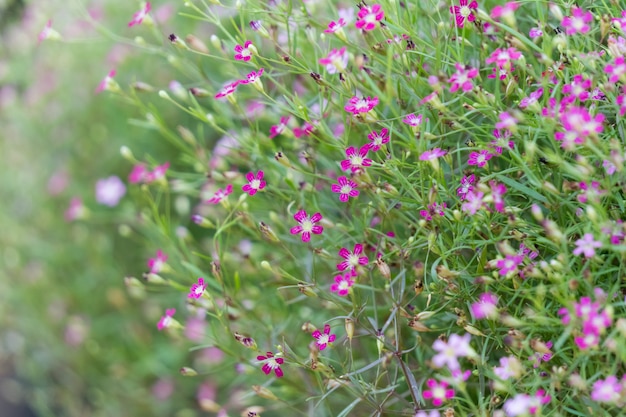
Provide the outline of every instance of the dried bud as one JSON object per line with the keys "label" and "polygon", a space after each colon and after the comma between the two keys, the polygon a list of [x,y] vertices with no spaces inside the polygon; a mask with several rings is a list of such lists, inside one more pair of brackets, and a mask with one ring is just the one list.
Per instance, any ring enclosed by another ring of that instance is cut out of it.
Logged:
{"label": "dried bud", "polygon": [[381,258],[383,257],[378,257],[375,262],[376,265],[379,271],[384,278],[389,280],[391,278],[391,274],[389,265]]}
{"label": "dried bud", "polygon": [[345,326],[346,334],[349,340],[351,341],[354,335],[355,326],[354,321],[352,318],[347,317],[345,320]]}
{"label": "dried bud", "polygon": [[317,297],[317,295],[312,289],[312,284],[308,284],[303,282],[299,282],[298,284],[298,288],[301,293],[309,297]]}
{"label": "dried bud", "polygon": [[251,337],[245,336],[237,332],[234,332],[234,336],[237,341],[245,347],[251,349],[256,350],[257,348],[256,342]]}
{"label": "dried bud", "polygon": [[269,226],[263,222],[260,222],[259,227],[262,236],[267,240],[273,242],[279,242],[280,240],[277,236]]}
{"label": "dried bud", "polygon": [[252,388],[256,394],[257,395],[263,398],[271,400],[278,400],[278,398],[268,389],[264,387],[257,385],[253,385]]}
{"label": "dried bud", "polygon": [[415,330],[419,332],[426,332],[431,330],[425,325],[421,322],[417,316],[416,315],[413,319],[409,320],[408,325],[414,330]]}
{"label": "dried bud", "polygon": [[458,277],[460,274],[459,272],[453,271],[447,268],[446,266],[439,264],[436,269],[437,274],[440,279],[442,279],[446,280]]}
{"label": "dried bud", "polygon": [[534,338],[530,340],[529,344],[531,348],[532,349],[537,352],[544,354],[552,354],[552,352],[548,346],[538,338]]}

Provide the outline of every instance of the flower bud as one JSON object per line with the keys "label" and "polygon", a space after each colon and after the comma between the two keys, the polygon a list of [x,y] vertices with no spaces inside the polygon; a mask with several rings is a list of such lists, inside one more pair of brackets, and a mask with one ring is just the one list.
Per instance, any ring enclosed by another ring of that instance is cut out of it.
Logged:
{"label": "flower bud", "polygon": [[411,328],[419,332],[427,332],[431,330],[426,325],[421,322],[417,316],[416,315],[413,319],[409,320],[408,325]]}
{"label": "flower bud", "polygon": [[262,236],[267,240],[273,242],[279,242],[280,240],[274,232],[268,225],[263,222],[260,222],[259,227]]}
{"label": "flower bud", "polygon": [[301,293],[309,297],[317,297],[317,295],[312,289],[310,284],[302,283],[304,282],[299,282],[298,284],[298,288]]}
{"label": "flower bud", "polygon": [[384,278],[389,280],[391,278],[391,274],[389,265],[381,258],[383,257],[378,257],[375,262],[378,269],[381,274]]}
{"label": "flower bud", "polygon": [[198,375],[197,370],[196,372],[193,368],[187,367],[182,367],[180,370],[180,374],[183,376],[187,376],[191,377],[196,376]]}
{"label": "flower bud", "polygon": [[346,334],[349,340],[351,341],[354,335],[355,326],[354,321],[352,318],[348,317],[345,320],[345,326]]}
{"label": "flower bud", "polygon": [[209,54],[209,50],[203,42],[192,34],[190,34],[186,36],[185,40],[191,49],[198,52],[205,54]]}
{"label": "flower bud", "polygon": [[160,276],[154,273],[144,273],[143,276],[144,280],[148,283],[153,284],[165,285],[168,284],[168,281]]}
{"label": "flower bud", "polygon": [[215,35],[211,35],[210,40],[211,44],[217,49],[221,51],[222,51],[222,44],[220,39]]}
{"label": "flower bud", "polygon": [[257,385],[253,385],[252,388],[256,394],[262,398],[264,398],[269,400],[273,400],[275,401],[279,399],[268,389],[264,387]]}
{"label": "flower bud", "polygon": [[179,49],[184,50],[189,50],[189,48],[184,41],[174,34],[173,33],[168,36],[168,38],[172,44],[173,45]]}
{"label": "flower bud", "polygon": [[257,345],[253,338],[243,335],[237,332],[234,332],[234,338],[241,344],[245,347],[250,349],[255,350],[257,349]]}

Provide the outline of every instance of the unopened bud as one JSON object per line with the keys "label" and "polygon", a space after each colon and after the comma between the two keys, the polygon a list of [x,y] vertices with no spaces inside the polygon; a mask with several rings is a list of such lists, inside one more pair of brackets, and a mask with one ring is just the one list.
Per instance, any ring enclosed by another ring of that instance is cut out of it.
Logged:
{"label": "unopened bud", "polygon": [[215,228],[216,226],[208,219],[200,215],[196,214],[195,214],[191,216],[192,221],[197,225],[204,228]]}
{"label": "unopened bud", "polygon": [[282,165],[288,168],[291,168],[292,166],[289,160],[284,154],[283,152],[276,152],[275,155],[275,159]]}
{"label": "unopened bud", "polygon": [[123,158],[131,162],[136,162],[136,160],[131,150],[126,146],[122,146],[120,149],[120,153]]}
{"label": "unopened bud", "polygon": [[215,35],[211,35],[210,40],[211,44],[217,49],[221,51],[222,51],[222,47],[221,40]]}
{"label": "unopened bud", "polygon": [[317,295],[312,289],[310,284],[302,283],[304,282],[299,282],[298,284],[298,288],[301,293],[309,297],[317,297]]}
{"label": "unopened bud", "polygon": [[416,296],[421,294],[423,292],[424,286],[423,282],[420,278],[419,280],[416,280],[414,285],[414,289]]}
{"label": "unopened bud", "polygon": [[190,48],[198,52],[205,54],[209,54],[209,50],[203,42],[199,39],[193,35],[190,34],[186,36],[185,41],[189,44]]}
{"label": "unopened bud", "polygon": [[192,87],[192,88],[189,89],[189,91],[193,96],[201,98],[211,96],[211,94],[205,89]]}
{"label": "unopened bud", "polygon": [[265,239],[270,241],[273,242],[279,242],[280,240],[274,232],[268,225],[263,222],[260,222],[259,227],[261,234]]}
{"label": "unopened bud", "polygon": [[184,50],[188,50],[189,48],[184,41],[174,34],[169,34],[168,38],[172,44],[173,45],[178,48]]}
{"label": "unopened bud", "polygon": [[243,335],[237,332],[234,332],[234,338],[241,344],[245,347],[251,349],[255,350],[257,349],[257,345],[253,338]]}
{"label": "unopened bud", "polygon": [[198,375],[197,371],[189,367],[184,367],[180,369],[180,374],[183,376],[193,377]]}
{"label": "unopened bud", "polygon": [[278,398],[268,389],[264,387],[257,385],[253,385],[252,388],[256,394],[257,395],[263,398],[270,400],[278,400]]}
{"label": "unopened bud", "polygon": [[160,276],[154,273],[144,273],[143,276],[144,280],[148,283],[152,284],[156,284],[163,285],[168,284],[168,281]]}
{"label": "unopened bud", "polygon": [[531,207],[531,212],[534,218],[539,222],[543,222],[544,218],[541,208],[536,204],[533,204]]}
{"label": "unopened bud", "polygon": [[345,320],[345,326],[346,334],[349,340],[351,341],[354,335],[355,326],[354,321],[352,318],[347,317]]}
{"label": "unopened bud", "polygon": [[486,336],[480,330],[473,326],[468,324],[467,324],[462,327],[469,333],[476,336]]}

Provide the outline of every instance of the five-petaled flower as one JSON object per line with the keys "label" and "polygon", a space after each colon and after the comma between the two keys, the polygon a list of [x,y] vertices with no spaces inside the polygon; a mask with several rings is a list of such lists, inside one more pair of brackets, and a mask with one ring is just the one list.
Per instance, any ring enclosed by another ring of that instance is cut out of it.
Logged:
{"label": "five-petaled flower", "polygon": [[252,172],[246,173],[246,180],[250,183],[243,185],[242,190],[252,196],[262,189],[266,187],[266,182],[263,180],[264,176],[264,172],[260,170],[256,175]]}
{"label": "five-petaled flower", "polygon": [[423,161],[430,161],[438,159],[438,158],[443,156],[448,152],[439,148],[435,148],[431,150],[423,152],[420,156],[419,159]]}
{"label": "five-petaled flower", "polygon": [[328,74],[334,74],[338,72],[343,72],[346,68],[348,64],[349,56],[345,46],[340,49],[332,49],[325,58],[319,59],[319,63],[326,66],[326,70]]}
{"label": "five-petaled flower", "polygon": [[331,292],[336,292],[340,296],[347,296],[351,287],[353,286],[354,282],[353,278],[356,276],[356,271],[353,269],[346,273],[338,275],[334,277],[335,283],[332,284],[330,288]]}
{"label": "five-petaled flower", "polygon": [[220,98],[225,97],[229,98],[236,90],[237,87],[240,83],[240,81],[234,81],[234,82],[226,84],[215,96],[215,98]]}
{"label": "five-petaled flower", "polygon": [[586,34],[590,29],[589,23],[593,20],[593,16],[590,11],[585,11],[582,9],[575,6],[571,9],[572,15],[564,18],[561,23],[564,28],[566,28],[566,35],[573,35],[577,33]]}
{"label": "five-petaled flower", "polygon": [[137,12],[134,14],[132,19],[128,24],[129,27],[140,24],[144,21],[145,18],[147,23],[148,21],[147,17],[151,9],[151,5],[150,2],[146,2],[144,3],[143,4],[142,9]]}
{"label": "five-petaled flower", "polygon": [[227,196],[231,194],[233,189],[231,184],[228,184],[224,190],[220,189],[217,190],[211,198],[206,201],[208,203],[213,204],[217,204],[224,200]]}
{"label": "five-petaled flower", "polygon": [[363,252],[363,244],[355,244],[353,252],[351,252],[346,248],[341,248],[338,255],[345,259],[341,263],[337,264],[337,270],[343,271],[349,268],[355,270],[357,266],[362,265],[368,265],[368,258],[365,256],[361,256]]}
{"label": "five-petaled flower", "polygon": [[429,389],[423,391],[423,397],[426,399],[432,399],[434,406],[441,406],[444,400],[453,398],[455,394],[454,389],[448,387],[448,383],[444,381],[438,382],[434,379],[428,379],[426,383]]}
{"label": "five-petaled flower", "polygon": [[347,112],[351,112],[355,115],[362,113],[366,113],[370,111],[378,104],[379,100],[377,97],[372,98],[368,96],[368,98],[355,96],[350,99],[348,103],[344,108]]}
{"label": "five-petaled flower", "polygon": [[595,249],[601,247],[602,243],[594,240],[594,236],[590,233],[586,233],[582,238],[577,240],[575,243],[577,247],[573,250],[573,254],[577,256],[583,254],[587,258],[592,258],[595,254]]}
{"label": "five-petaled flower", "polygon": [[450,92],[455,92],[460,89],[464,92],[468,92],[472,90],[473,86],[471,79],[478,77],[478,69],[474,68],[467,67],[459,63],[455,63],[456,72],[452,75],[448,81],[451,85],[450,88]]}
{"label": "five-petaled flower", "polygon": [[330,334],[330,326],[325,323],[323,333],[318,330],[312,331],[312,337],[316,339],[316,342],[320,351],[325,349],[328,345],[335,341],[337,335],[333,334]]}
{"label": "five-petaled flower", "polygon": [[114,78],[116,74],[116,69],[112,69],[99,84],[96,89],[96,93],[99,93],[105,90],[110,91],[115,91],[118,87],[117,83],[115,82]]}
{"label": "five-petaled flower", "polygon": [[154,258],[150,258],[147,263],[148,268],[150,268],[150,273],[157,274],[162,271],[168,258],[169,257],[160,250],[157,250],[156,257]]}
{"label": "five-petaled flower", "polygon": [[332,192],[341,194],[339,198],[341,202],[347,202],[349,199],[349,197],[356,197],[359,195],[359,191],[357,189],[356,191],[357,185],[354,181],[348,179],[344,176],[338,177],[338,184],[332,184],[331,187]]}
{"label": "five-petaled flower", "polygon": [[284,359],[280,357],[276,357],[272,352],[266,352],[266,356],[261,355],[257,356],[257,360],[261,361],[263,364],[262,369],[265,374],[268,375],[274,370],[276,376],[279,378],[283,376],[283,372],[280,366],[284,363]]}
{"label": "five-petaled flower", "polygon": [[364,167],[371,166],[373,160],[366,158],[366,157],[371,147],[367,144],[361,147],[358,152],[355,147],[350,147],[345,151],[347,159],[341,161],[341,167],[343,171],[350,169],[353,173]]}
{"label": "five-petaled flower", "polygon": [[382,145],[388,143],[389,141],[388,129],[384,128],[379,132],[373,131],[367,136],[370,141],[368,145],[370,150],[374,151],[378,151]]}
{"label": "five-petaled flower", "polygon": [[299,210],[294,216],[294,218],[299,224],[290,229],[291,234],[301,234],[301,238],[303,242],[309,242],[311,237],[311,233],[317,234],[321,234],[323,231],[323,226],[317,225],[315,224],[322,220],[322,217],[320,213],[316,213],[309,217],[305,210]]}
{"label": "five-petaled flower", "polygon": [[479,152],[471,152],[468,161],[468,165],[475,165],[479,167],[484,167],[485,165],[494,155],[487,150],[482,150]]}
{"label": "five-petaled flower", "polygon": [[190,293],[188,294],[188,298],[193,298],[198,299],[203,295],[205,291],[207,286],[203,278],[199,276],[197,283],[192,284],[190,288]]}
{"label": "five-petaled flower", "polygon": [[384,18],[384,12],[379,4],[375,4],[370,7],[365,5],[360,8],[358,15],[357,14],[358,19],[355,24],[356,28],[361,29],[365,31],[370,31],[376,29],[376,23],[380,21]]}
{"label": "five-petaled flower", "polygon": [[478,8],[478,4],[475,0],[470,2],[467,0],[459,0],[459,6],[450,6],[450,13],[454,15],[456,24],[459,28],[463,28],[466,21],[472,22],[475,20],[475,16],[473,12]]}
{"label": "five-petaled flower", "polygon": [[288,123],[289,123],[290,117],[288,116],[282,116],[280,119],[280,124],[271,126],[269,138],[272,139],[277,136],[283,133],[286,128]]}
{"label": "five-petaled flower", "polygon": [[158,323],[157,322],[157,327],[159,331],[169,327],[173,324],[174,320],[173,318],[172,318],[176,311],[176,310],[177,309],[173,308],[171,309],[167,309],[165,315],[161,317]]}
{"label": "five-petaled flower", "polygon": [[246,41],[243,46],[241,45],[236,45],[234,49],[236,53],[234,56],[235,60],[241,60],[245,62],[250,61],[251,57],[252,57],[253,51],[254,46],[253,46],[251,41]]}

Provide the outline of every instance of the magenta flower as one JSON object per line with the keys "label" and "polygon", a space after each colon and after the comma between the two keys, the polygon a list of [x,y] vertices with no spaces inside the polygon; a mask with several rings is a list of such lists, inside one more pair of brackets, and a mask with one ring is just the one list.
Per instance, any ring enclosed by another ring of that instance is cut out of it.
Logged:
{"label": "magenta flower", "polygon": [[412,113],[408,115],[403,119],[403,123],[404,123],[412,127],[417,127],[421,125],[423,116],[421,115],[416,115]]}
{"label": "magenta flower", "polygon": [[454,397],[455,393],[454,389],[448,387],[448,383],[444,381],[438,382],[434,379],[428,379],[426,384],[429,388],[428,390],[424,390],[422,394],[424,399],[432,399],[433,405],[437,407],[442,405],[444,400],[450,399]]}
{"label": "magenta flower", "polygon": [[495,152],[500,156],[503,152],[504,148],[512,149],[514,146],[514,141],[510,140],[511,132],[507,130],[501,131],[497,129],[493,129],[493,134],[496,139],[490,142],[490,146],[494,148]]}
{"label": "magenta flower", "polygon": [[136,164],[129,175],[128,178],[129,183],[133,184],[146,182],[147,174],[150,172],[144,164]]}
{"label": "magenta flower", "polygon": [[577,99],[582,102],[587,100],[591,96],[589,91],[592,87],[592,80],[583,78],[583,75],[579,74],[574,76],[572,82],[563,86],[562,91],[563,93],[569,95],[563,99],[569,104]]}
{"label": "magenta flower", "polygon": [[500,366],[493,369],[497,377],[503,380],[506,380],[510,378],[519,378],[523,370],[522,364],[520,362],[515,356],[509,356],[500,358]]}
{"label": "magenta flower", "polygon": [[475,20],[475,16],[473,12],[478,8],[478,4],[475,0],[468,4],[468,0],[459,0],[459,6],[450,6],[450,13],[454,15],[456,24],[459,28],[463,28],[466,21],[472,22]]}
{"label": "magenta flower", "polygon": [[616,403],[622,399],[621,390],[622,392],[622,385],[614,375],[609,375],[605,380],[597,380],[593,385],[591,396],[592,400],[602,403]]}
{"label": "magenta flower", "polygon": [[478,69],[465,66],[459,63],[455,63],[456,72],[452,75],[448,81],[451,84],[449,92],[456,92],[460,87],[463,92],[468,92],[472,90],[473,86],[471,79],[478,77]]}
{"label": "magenta flower", "polygon": [[334,342],[336,338],[336,334],[330,334],[330,326],[326,323],[322,334],[319,330],[316,330],[312,333],[312,337],[316,339],[316,342],[320,351],[325,349],[330,343]]}
{"label": "magenta flower", "polygon": [[68,207],[64,214],[65,221],[70,222],[84,217],[86,213],[86,209],[81,199],[77,197],[73,197],[70,202]]}
{"label": "magenta flower", "polygon": [[296,126],[293,130],[293,133],[296,138],[299,138],[305,136],[310,136],[313,131],[315,127],[306,121],[301,128]]}
{"label": "magenta flower", "polygon": [[339,21],[331,21],[328,25],[326,30],[323,31],[326,33],[336,33],[348,24],[344,18],[341,18],[337,20]]}
{"label": "magenta flower", "polygon": [[207,287],[203,278],[199,276],[197,283],[192,284],[190,288],[190,293],[188,294],[188,298],[192,298],[199,299],[204,293]]}
{"label": "magenta flower", "polygon": [[605,66],[604,71],[610,75],[609,82],[613,83],[617,83],[621,78],[622,82],[626,79],[626,61],[624,56],[619,56],[615,58],[615,59],[613,64],[609,64]]}
{"label": "magenta flower", "polygon": [[303,242],[309,242],[311,237],[311,233],[317,234],[321,234],[323,231],[323,227],[315,224],[322,220],[322,217],[320,213],[316,213],[309,218],[305,210],[300,210],[294,215],[294,219],[300,224],[290,229],[291,234],[301,234],[301,238]]}
{"label": "magenta flower", "polygon": [[468,161],[468,165],[475,165],[479,167],[483,167],[494,155],[487,150],[482,150],[479,152],[471,152]]}
{"label": "magenta flower", "polygon": [[445,202],[440,205],[440,204],[435,202],[428,206],[428,210],[420,210],[420,215],[426,219],[424,220],[431,221],[433,216],[435,215],[444,216],[445,214],[444,209],[448,206]]}
{"label": "magenta flower", "polygon": [[462,211],[468,212],[470,215],[474,215],[479,209],[483,207],[484,203],[483,201],[484,193],[478,190],[474,190],[469,192],[465,195],[466,202],[462,203]]}
{"label": "magenta flower", "polygon": [[473,191],[473,183],[475,182],[475,178],[474,174],[470,174],[469,176],[465,176],[461,179],[460,184],[462,186],[457,189],[457,194],[461,200],[465,199],[466,195],[471,192]]}
{"label": "magenta flower", "polygon": [[261,355],[257,356],[257,360],[261,361],[263,364],[262,369],[265,374],[268,375],[273,371],[275,372],[275,376],[279,378],[283,376],[283,372],[280,366],[284,363],[284,359],[280,357],[275,357],[272,352],[266,352],[266,356]]}
{"label": "magenta flower", "polygon": [[264,176],[264,172],[260,170],[256,175],[252,172],[246,173],[246,179],[249,183],[244,185],[242,188],[243,191],[247,193],[251,196],[255,195],[258,191],[266,187],[266,182],[263,180]]}
{"label": "magenta flower", "polygon": [[389,141],[388,129],[384,128],[379,132],[373,131],[367,136],[370,141],[368,145],[370,150],[374,151],[378,151],[382,145],[388,143]]}
{"label": "magenta flower", "polygon": [[607,191],[600,189],[600,185],[598,181],[593,181],[589,183],[585,182],[580,182],[579,186],[581,190],[580,194],[577,196],[577,200],[581,203],[585,204],[589,202],[598,203],[601,197],[607,193]]}
{"label": "magenta flower", "polygon": [[369,145],[365,144],[359,149],[358,154],[354,147],[350,147],[345,151],[347,159],[341,161],[341,167],[343,171],[350,169],[353,173],[365,167],[371,166],[373,160],[366,158],[366,156],[370,149]]}
{"label": "magenta flower", "polygon": [[520,102],[520,107],[522,108],[526,108],[535,105],[542,96],[543,92],[543,88],[539,88],[539,89],[531,93],[530,93],[529,97],[527,97],[523,98]]}
{"label": "magenta flower", "polygon": [[150,258],[147,263],[148,268],[150,269],[150,273],[157,274],[162,271],[168,258],[169,257],[160,250],[157,250],[156,257],[154,258]]}
{"label": "magenta flower", "polygon": [[518,270],[518,266],[523,262],[524,257],[520,255],[515,255],[507,254],[504,259],[499,259],[496,264],[497,268],[500,268],[499,275],[506,276],[510,272],[515,272]]}
{"label": "magenta flower", "polygon": [[[544,353],[536,352],[528,358],[529,360],[533,362],[533,368],[538,368],[541,364],[541,362],[547,362],[552,358],[553,354],[551,353]],[[552,341],[549,341],[545,343],[545,345],[548,349],[551,349],[553,345]]]}
{"label": "magenta flower", "polygon": [[248,74],[247,73],[246,79],[239,80],[238,83],[241,84],[254,84],[258,82],[264,71],[264,68],[261,68],[257,71],[253,71]]}
{"label": "magenta flower", "polygon": [[332,192],[341,194],[339,198],[341,202],[347,202],[349,199],[349,197],[357,197],[360,191],[356,190],[357,186],[356,182],[349,180],[344,176],[338,177],[338,184],[332,184],[331,187]]}
{"label": "magenta flower", "polygon": [[443,156],[448,152],[437,148],[431,149],[433,150],[423,152],[420,156],[419,159],[423,161],[430,161],[438,159],[438,158]]}
{"label": "magenta flower", "polygon": [[355,115],[362,113],[366,113],[370,111],[379,103],[379,99],[376,97],[372,98],[367,96],[367,98],[355,96],[349,100],[348,104],[344,107],[345,111],[350,112]]}
{"label": "magenta flower", "polygon": [[135,13],[133,16],[132,20],[128,23],[128,27],[131,27],[135,25],[141,24],[143,21],[148,15],[151,9],[151,5],[150,2],[145,2],[143,5],[142,9]]}
{"label": "magenta flower", "polygon": [[488,319],[496,319],[499,315],[497,305],[499,298],[495,295],[488,292],[480,295],[479,300],[471,305],[471,312],[475,320]]}
{"label": "magenta flower", "polygon": [[170,164],[169,162],[165,162],[165,163],[161,165],[157,165],[153,171],[152,172],[148,171],[145,176],[145,183],[149,183],[160,180],[164,178],[166,173],[169,168]]}
{"label": "magenta flower", "polygon": [[352,270],[355,270],[357,266],[362,265],[364,266],[368,264],[368,258],[365,256],[361,256],[363,251],[363,244],[355,244],[353,251],[351,252],[346,248],[341,248],[338,254],[345,260],[337,265],[337,270],[343,271],[349,268]]}
{"label": "magenta flower", "polygon": [[161,317],[157,325],[158,330],[160,331],[171,326],[173,322],[172,318],[176,311],[176,310],[177,309],[173,308],[171,309],[167,309],[165,315]]}
{"label": "magenta flower", "polygon": [[602,243],[594,240],[594,236],[590,233],[586,233],[583,237],[575,242],[577,247],[573,250],[573,254],[577,256],[583,254],[587,258],[592,258],[595,254],[595,248],[600,248],[602,245]]}
{"label": "magenta flower", "polygon": [[503,408],[508,417],[513,417],[529,415],[540,415],[541,406],[550,402],[551,397],[542,390],[538,390],[534,397],[527,394],[518,394],[507,400],[504,404]]}
{"label": "magenta flower", "polygon": [[331,293],[336,291],[339,296],[347,296],[351,287],[353,286],[354,282],[353,278],[356,276],[356,271],[353,269],[342,275],[338,275],[334,277],[335,283],[330,286]]}
{"label": "magenta flower", "polygon": [[575,6],[571,8],[572,16],[564,17],[561,23],[564,28],[566,28],[566,35],[573,35],[577,33],[586,34],[590,29],[589,22],[593,21],[593,16],[590,11],[585,11],[582,9]]}
{"label": "magenta flower", "polygon": [[38,42],[40,43],[45,40],[50,39],[60,39],[61,37],[59,33],[53,29],[52,28],[52,20],[48,20],[43,30],[39,33],[38,38]]}
{"label": "magenta flower", "polygon": [[280,124],[271,126],[269,138],[272,139],[277,136],[283,133],[291,117],[287,116],[283,116],[280,120]]}
{"label": "magenta flower", "polygon": [[384,12],[379,4],[375,4],[370,7],[365,5],[361,7],[357,16],[357,20],[355,26],[359,29],[366,31],[370,31],[376,29],[376,23],[380,21],[384,18]]}
{"label": "magenta flower", "polygon": [[501,49],[499,48],[492,52],[490,56],[486,60],[486,64],[496,63],[498,68],[511,68],[511,61],[518,60],[522,55],[516,48],[512,47],[506,49]]}
{"label": "magenta flower", "polygon": [[500,122],[496,123],[495,126],[496,129],[504,129],[510,131],[514,131],[517,129],[517,125],[518,121],[516,117],[507,112],[503,112],[499,114]]}
{"label": "magenta flower", "polygon": [[112,69],[99,84],[94,92],[99,93],[105,90],[109,91],[113,91],[115,88],[116,84],[113,78],[114,78],[116,74],[116,70]]}
{"label": "magenta flower", "polygon": [[340,50],[332,49],[326,57],[319,59],[319,63],[326,66],[326,70],[328,74],[333,74],[344,71],[348,64],[349,55],[348,55],[346,47],[342,47]]}
{"label": "magenta flower", "polygon": [[540,37],[543,36],[543,32],[540,28],[536,27],[532,27],[529,32],[529,36],[531,39],[535,39]]}
{"label": "magenta flower", "polygon": [[491,11],[490,15],[494,20],[498,20],[503,17],[508,18],[513,17],[516,9],[520,7],[520,3],[515,1],[511,2],[507,2],[504,6],[495,6]]}
{"label": "magenta flower", "polygon": [[235,60],[241,60],[245,62],[246,62],[250,61],[252,54],[252,48],[249,47],[252,46],[252,42],[248,40],[248,41],[245,42],[243,46],[239,45],[239,44],[235,46],[234,51],[236,52],[234,56]]}
{"label": "magenta flower", "polygon": [[432,358],[432,362],[435,367],[438,368],[446,367],[451,370],[461,369],[458,360],[459,357],[465,357],[475,354],[469,343],[472,337],[468,332],[462,336],[458,336],[457,334],[451,334],[447,342],[438,339],[432,344],[433,349],[439,353]]}
{"label": "magenta flower", "polygon": [[206,201],[207,203],[212,204],[217,204],[226,199],[226,197],[232,193],[233,188],[231,184],[228,184],[224,190],[220,189],[218,189],[210,199]]}
{"label": "magenta flower", "polygon": [[111,207],[117,206],[120,200],[126,194],[126,187],[120,178],[116,176],[111,176],[107,178],[98,180],[95,187],[96,201],[101,204]]}
{"label": "magenta flower", "polygon": [[504,195],[507,191],[505,184],[497,183],[494,179],[489,182],[494,207],[499,213],[504,213],[505,209]]}
{"label": "magenta flower", "polygon": [[236,89],[240,82],[238,81],[234,81],[234,82],[226,84],[215,96],[215,98],[220,98],[227,97],[227,98],[233,94],[236,90]]}

